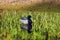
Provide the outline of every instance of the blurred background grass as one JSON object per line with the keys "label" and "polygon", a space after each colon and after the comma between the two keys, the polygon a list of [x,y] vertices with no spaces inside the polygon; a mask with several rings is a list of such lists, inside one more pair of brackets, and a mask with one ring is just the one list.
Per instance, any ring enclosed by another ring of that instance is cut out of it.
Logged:
{"label": "blurred background grass", "polygon": [[[46,5],[42,6],[42,4],[40,8],[40,6],[27,8],[28,9],[16,10],[9,10],[11,11],[7,10],[4,10],[2,14],[3,14],[1,19],[0,20],[0,40],[60,40],[60,8],[59,10],[60,7],[58,6],[59,7],[55,6],[51,6],[47,5],[46,7]],[[20,27],[21,22],[20,21],[19,19],[22,17],[25,17],[29,15],[33,16],[32,17],[33,24],[32,25],[32,33],[30,34],[28,34],[26,30],[22,30]]]}

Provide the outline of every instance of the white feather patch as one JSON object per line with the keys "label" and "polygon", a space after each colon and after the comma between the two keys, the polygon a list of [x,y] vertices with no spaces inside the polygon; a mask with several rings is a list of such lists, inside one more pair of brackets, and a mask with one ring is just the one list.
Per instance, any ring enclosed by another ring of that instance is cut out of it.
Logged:
{"label": "white feather patch", "polygon": [[21,22],[24,24],[28,24],[28,20],[27,19],[23,20],[21,18]]}

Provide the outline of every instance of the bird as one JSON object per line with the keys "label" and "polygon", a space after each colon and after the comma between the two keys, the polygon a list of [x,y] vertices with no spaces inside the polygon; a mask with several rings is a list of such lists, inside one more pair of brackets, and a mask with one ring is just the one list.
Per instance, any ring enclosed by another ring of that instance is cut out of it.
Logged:
{"label": "bird", "polygon": [[28,17],[23,17],[20,19],[22,23],[21,26],[22,29],[27,30],[28,34],[29,33],[33,32],[31,31],[32,27],[32,24],[31,15],[26,16]]}

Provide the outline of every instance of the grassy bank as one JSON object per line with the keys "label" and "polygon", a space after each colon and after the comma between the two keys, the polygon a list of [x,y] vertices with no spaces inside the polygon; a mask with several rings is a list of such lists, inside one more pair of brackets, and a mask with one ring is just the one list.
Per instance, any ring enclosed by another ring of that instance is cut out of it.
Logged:
{"label": "grassy bank", "polygon": [[[0,40],[60,40],[60,11],[59,13],[60,10],[58,6],[58,8],[56,7],[51,7],[43,6],[41,7],[34,7],[36,8],[33,7],[28,9],[18,10],[20,11],[16,10],[18,11],[13,10],[11,11],[12,10],[8,11],[8,10],[3,11],[2,19],[1,17],[0,20]],[[25,17],[29,15],[33,16],[32,17],[33,24],[32,25],[32,33],[30,34],[28,34],[26,30],[22,30],[20,27],[21,22],[20,21],[19,19],[22,17]]]}
{"label": "grassy bank", "polygon": [[[55,40],[57,38],[59,40],[60,40],[59,37],[60,39],[60,30],[59,32],[60,28],[60,13],[56,12],[43,12],[35,11],[37,12],[33,11],[23,11],[25,12],[21,11],[4,11],[3,14],[4,12],[2,19],[1,20],[1,24],[2,22],[0,29],[0,40],[3,40],[1,39],[6,40],[10,40],[8,39],[13,40],[18,40],[16,39],[20,40],[24,40],[22,39],[26,40],[30,40],[28,39],[33,40],[45,40],[47,35],[46,33],[49,32],[48,33],[48,39],[51,40]],[[27,31],[23,30],[20,28],[20,23],[21,25],[19,18],[23,17],[21,16],[25,16],[25,17],[29,15],[33,16],[32,17],[33,25],[32,23],[33,27],[32,25],[32,31],[34,31],[30,34],[27,33]],[[48,32],[46,32],[46,31],[47,31]],[[7,34],[7,35],[6,36],[6,34]],[[57,37],[56,38],[56,36],[57,36]]]}

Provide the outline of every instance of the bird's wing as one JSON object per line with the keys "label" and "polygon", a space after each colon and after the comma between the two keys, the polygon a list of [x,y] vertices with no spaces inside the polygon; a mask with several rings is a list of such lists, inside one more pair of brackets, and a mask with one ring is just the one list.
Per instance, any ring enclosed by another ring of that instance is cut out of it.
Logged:
{"label": "bird's wing", "polygon": [[24,24],[28,24],[28,20],[22,20],[20,21]]}

